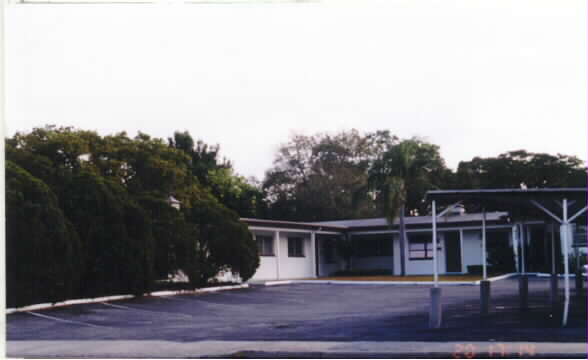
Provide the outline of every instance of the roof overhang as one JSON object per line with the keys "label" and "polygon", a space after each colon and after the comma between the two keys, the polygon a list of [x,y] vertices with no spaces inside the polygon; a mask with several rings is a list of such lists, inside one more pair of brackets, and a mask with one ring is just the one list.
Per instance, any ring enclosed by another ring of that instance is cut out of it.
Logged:
{"label": "roof overhang", "polygon": [[425,198],[427,200],[449,201],[472,200],[481,202],[488,201],[490,202],[506,200],[512,202],[534,200],[540,201],[545,200],[559,200],[566,198],[569,200],[581,200],[586,202],[587,188],[541,188],[539,189],[485,189],[463,190],[432,190],[427,192]]}
{"label": "roof overhang", "polygon": [[425,200],[441,203],[455,202],[459,201],[484,207],[498,207],[509,212],[514,218],[545,217],[555,219],[561,223],[563,216],[558,217],[563,207],[563,199],[567,201],[569,214],[577,214],[573,218],[585,223],[585,217],[577,218],[586,211],[587,196],[588,192],[586,188],[537,188],[535,189],[485,189],[463,190],[431,190],[426,193]]}
{"label": "roof overhang", "polygon": [[277,228],[301,230],[316,231],[341,232],[347,231],[348,227],[342,226],[326,225],[300,222],[286,221],[272,220],[249,218],[241,218],[240,220],[247,224],[248,226],[253,227]]}

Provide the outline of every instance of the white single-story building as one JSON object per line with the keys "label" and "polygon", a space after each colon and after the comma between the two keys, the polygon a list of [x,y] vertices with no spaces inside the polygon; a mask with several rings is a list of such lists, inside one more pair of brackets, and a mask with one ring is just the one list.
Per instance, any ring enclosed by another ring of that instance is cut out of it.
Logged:
{"label": "white single-story building", "polygon": [[[433,273],[432,216],[405,217],[407,239],[404,255],[400,252],[398,219],[391,227],[384,218],[313,222],[296,222],[243,218],[257,242],[260,253],[260,266],[251,280],[277,280],[324,277],[345,269],[361,270],[375,269],[396,275],[401,273],[401,255],[405,258],[406,275],[424,275]],[[439,274],[463,274],[468,272],[468,266],[482,264],[482,213],[465,213],[462,208],[457,208],[438,218],[437,222],[438,244],[437,250]],[[520,261],[520,254],[516,255],[518,246],[513,247],[513,237],[516,245],[520,228],[511,223],[507,212],[486,212],[486,229],[488,245],[500,242],[514,249],[516,267]],[[530,244],[531,237],[539,237],[533,232],[533,228],[545,228],[544,221],[526,221],[525,226],[525,244]],[[347,260],[341,257],[337,247],[337,241],[341,241],[345,237],[352,240],[352,255]],[[547,255],[548,238],[545,232],[540,235],[540,245],[545,245]]]}

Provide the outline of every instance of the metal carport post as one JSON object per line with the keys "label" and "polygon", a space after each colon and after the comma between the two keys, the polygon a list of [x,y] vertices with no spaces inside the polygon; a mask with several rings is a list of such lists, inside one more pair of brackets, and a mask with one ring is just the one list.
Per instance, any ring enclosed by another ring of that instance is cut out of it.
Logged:
{"label": "metal carport post", "polygon": [[[571,231],[571,223],[588,209],[586,202],[587,188],[536,188],[534,189],[487,189],[465,190],[435,190],[427,192],[426,197],[432,200],[433,208],[435,212],[435,200],[452,200],[482,202],[484,206],[488,203],[493,203],[504,210],[513,210],[517,215],[527,214],[531,211],[526,207],[537,208],[561,224],[560,229],[561,237],[564,250],[565,302],[563,311],[562,326],[566,326],[569,313],[569,268],[568,243]],[[563,212],[561,218],[537,201],[553,200],[559,203],[558,199],[563,199],[561,205]],[[520,229],[518,237],[522,246],[521,251],[522,257],[520,267],[523,277],[526,271],[524,262],[524,229]],[[585,205],[572,216],[568,216],[568,208],[576,203]]]}

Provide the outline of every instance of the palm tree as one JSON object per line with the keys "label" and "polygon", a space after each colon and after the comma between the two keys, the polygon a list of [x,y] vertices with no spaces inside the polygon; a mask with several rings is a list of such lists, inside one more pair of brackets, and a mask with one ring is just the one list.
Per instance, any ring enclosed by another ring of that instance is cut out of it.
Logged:
{"label": "palm tree", "polygon": [[427,190],[435,187],[431,178],[432,169],[445,169],[444,161],[438,155],[438,148],[434,145],[426,143],[416,138],[412,138],[401,142],[391,147],[375,162],[370,170],[370,184],[378,193],[380,207],[386,218],[391,229],[395,220],[399,218],[401,272],[401,276],[405,276],[406,272],[405,256],[406,242],[405,215],[407,203],[414,202]]}

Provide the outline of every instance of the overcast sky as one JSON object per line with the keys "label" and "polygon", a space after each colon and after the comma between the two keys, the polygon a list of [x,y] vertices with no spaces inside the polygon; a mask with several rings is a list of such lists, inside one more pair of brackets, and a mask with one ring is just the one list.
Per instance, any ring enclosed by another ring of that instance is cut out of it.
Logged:
{"label": "overcast sky", "polygon": [[223,155],[232,160],[239,174],[261,178],[271,164],[277,148],[295,131],[306,134],[355,128],[365,132],[384,128],[401,137],[421,136],[441,146],[441,152],[450,167],[476,156],[493,156],[514,149],[575,155],[585,160],[587,146],[586,1],[497,0],[429,1],[422,0],[348,1],[331,0],[310,3],[231,5],[28,5],[12,6],[6,11],[7,135],[46,124],[69,125],[106,134],[125,130],[132,136],[139,130],[164,139],[177,130],[189,130],[193,137],[220,144]]}

